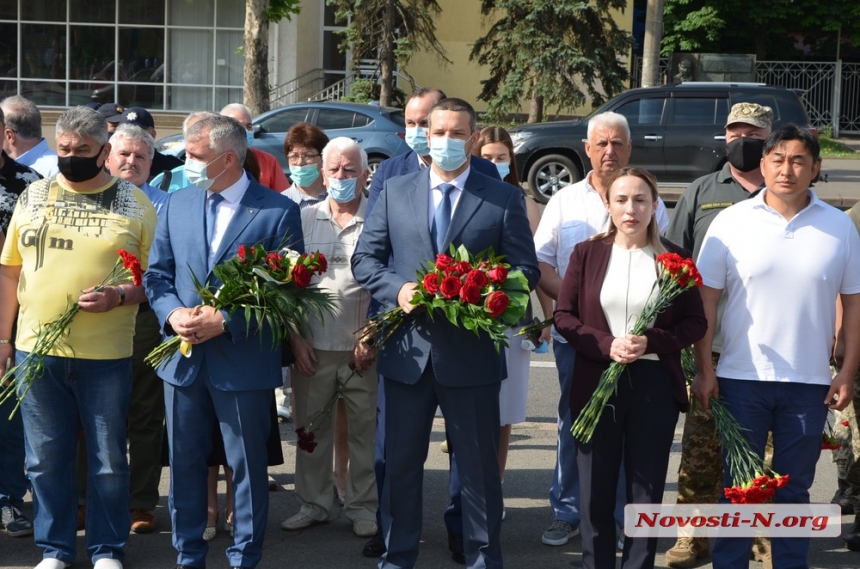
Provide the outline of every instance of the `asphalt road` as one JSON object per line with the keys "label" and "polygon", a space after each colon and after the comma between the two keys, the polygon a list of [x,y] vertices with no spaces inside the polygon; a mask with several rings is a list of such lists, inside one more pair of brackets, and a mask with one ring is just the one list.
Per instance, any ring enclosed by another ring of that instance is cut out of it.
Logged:
{"label": "asphalt road", "polygon": [[[540,535],[553,519],[547,496],[555,461],[556,417],[558,382],[551,354],[534,356],[531,368],[527,422],[514,427],[504,488],[507,517],[501,530],[505,564],[512,568],[568,568],[581,566],[580,539],[575,537],[565,546],[551,547],[541,544]],[[374,561],[360,556],[365,540],[353,536],[349,522],[344,517],[298,532],[285,532],[280,529],[280,523],[300,508],[294,496],[295,434],[291,422],[280,425],[286,464],[269,470],[280,489],[270,494],[270,507],[262,569],[289,567],[312,569],[375,567]],[[444,436],[441,423],[436,421],[429,449],[424,485],[423,536],[418,567],[453,568],[458,566],[450,560],[442,517],[447,499],[447,456],[438,450]],[[171,544],[170,523],[166,497],[169,483],[169,470],[164,468],[161,487],[162,497],[156,512],[162,528],[157,534],[130,536],[125,567],[133,569],[164,569],[175,566],[175,552]],[[819,194],[860,198],[860,160],[827,160],[824,165],[829,181],[819,186]],[[845,569],[860,567],[860,553],[846,551],[840,538],[813,539],[809,561],[812,568]],[[0,568],[25,569],[35,566],[41,560],[41,550],[35,546],[31,537],[16,538],[0,535]],[[816,479],[811,491],[813,502],[828,502],[836,489],[835,467],[828,451],[820,457]],[[664,502],[674,504],[677,488],[677,475],[683,419],[678,424],[672,452]],[[223,551],[229,543],[228,535],[222,531],[212,543],[207,561],[209,569],[228,568]],[[78,533],[78,567],[90,567],[83,531]],[[657,567],[665,567],[662,554],[674,544],[672,539],[659,541]],[[32,504],[28,495],[24,511],[32,517]],[[843,517],[843,527],[847,529],[854,517]],[[751,561],[750,567],[757,568],[761,565]],[[712,567],[706,562],[698,567]]]}

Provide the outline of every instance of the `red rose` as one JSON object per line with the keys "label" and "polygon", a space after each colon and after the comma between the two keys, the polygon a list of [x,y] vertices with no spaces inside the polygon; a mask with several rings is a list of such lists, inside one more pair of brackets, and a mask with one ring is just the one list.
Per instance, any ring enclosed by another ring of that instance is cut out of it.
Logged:
{"label": "red rose", "polygon": [[246,245],[240,245],[238,249],[238,257],[240,261],[243,265],[247,263],[247,259],[248,249]]}
{"label": "red rose", "polygon": [[296,264],[292,270],[292,278],[297,287],[304,288],[309,285],[312,277],[312,273],[304,264]]}
{"label": "red rose", "polygon": [[495,284],[502,284],[506,281],[508,273],[508,269],[502,265],[497,265],[488,271],[488,275],[491,282]]}
{"label": "red rose", "polygon": [[436,273],[429,273],[424,276],[423,282],[423,286],[429,294],[434,295],[438,292],[439,288],[439,284],[440,276]]}
{"label": "red rose", "polygon": [[484,288],[489,283],[488,279],[486,275],[483,271],[479,270],[471,270],[468,274],[466,278],[466,284],[472,284],[476,286],[480,289]]}
{"label": "red rose", "polygon": [[317,274],[321,274],[327,271],[327,259],[323,253],[317,253],[317,260],[319,267],[317,270]]}
{"label": "red rose", "polygon": [[452,276],[446,276],[441,282],[439,290],[445,299],[454,299],[459,294],[461,287],[461,283],[459,278]]}
{"label": "red rose", "polygon": [[279,253],[275,252],[269,252],[266,258],[266,261],[269,267],[274,271],[279,271],[281,267],[282,257]]}
{"label": "red rose", "polygon": [[459,296],[462,301],[472,304],[477,305],[481,303],[481,295],[480,288],[473,284],[466,282],[465,284],[460,290]]}
{"label": "red rose", "polygon": [[847,427],[850,424],[848,420],[844,420],[840,422],[842,425]]}
{"label": "red rose", "polygon": [[455,264],[455,269],[459,275],[465,275],[472,270],[471,264],[467,261],[460,261]]}
{"label": "red rose", "polygon": [[436,255],[436,261],[435,265],[437,270],[444,270],[450,266],[454,262],[453,258],[446,254],[441,253]]}
{"label": "red rose", "polygon": [[486,302],[486,308],[490,313],[490,317],[496,318],[503,314],[510,304],[510,299],[503,291],[496,291],[487,296]]}

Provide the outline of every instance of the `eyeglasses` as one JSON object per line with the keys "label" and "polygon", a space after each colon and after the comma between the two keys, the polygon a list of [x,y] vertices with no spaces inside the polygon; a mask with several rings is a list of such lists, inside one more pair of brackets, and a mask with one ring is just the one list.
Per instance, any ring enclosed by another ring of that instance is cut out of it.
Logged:
{"label": "eyeglasses", "polygon": [[301,161],[306,162],[311,162],[315,160],[320,157],[320,154],[303,153],[305,154],[291,153],[287,155],[288,160],[292,162],[297,162]]}

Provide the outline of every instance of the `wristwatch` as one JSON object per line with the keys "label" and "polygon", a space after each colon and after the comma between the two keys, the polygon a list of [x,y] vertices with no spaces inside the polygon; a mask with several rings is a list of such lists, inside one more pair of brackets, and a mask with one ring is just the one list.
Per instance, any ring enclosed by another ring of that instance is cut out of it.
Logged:
{"label": "wristwatch", "polygon": [[119,297],[118,305],[116,306],[123,306],[125,302],[126,294],[124,290],[121,286],[117,286],[115,287]]}

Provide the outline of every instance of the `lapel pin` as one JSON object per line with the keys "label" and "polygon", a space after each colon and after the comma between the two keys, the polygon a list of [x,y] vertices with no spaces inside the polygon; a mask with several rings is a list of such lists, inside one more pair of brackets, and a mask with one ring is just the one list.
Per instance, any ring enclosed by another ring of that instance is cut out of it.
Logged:
{"label": "lapel pin", "polygon": [[254,210],[252,209],[250,209],[248,210],[249,214],[253,214],[254,212]]}

